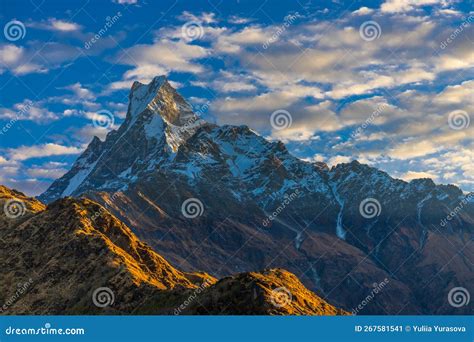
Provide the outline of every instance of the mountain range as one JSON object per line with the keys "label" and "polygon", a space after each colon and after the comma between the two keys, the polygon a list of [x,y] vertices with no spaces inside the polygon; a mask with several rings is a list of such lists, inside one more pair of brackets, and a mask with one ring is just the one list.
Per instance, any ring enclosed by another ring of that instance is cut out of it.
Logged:
{"label": "mountain range", "polygon": [[[473,303],[458,308],[449,304],[448,295],[452,288],[461,287],[474,294],[474,197],[453,185],[438,185],[429,179],[418,179],[408,182],[390,177],[387,173],[355,161],[330,167],[324,163],[304,161],[292,155],[282,142],[269,141],[246,126],[218,125],[204,121],[162,75],[148,84],[134,83],[131,89],[126,119],[119,128],[108,133],[105,141],[95,138],[66,174],[54,182],[38,199],[28,219],[10,227],[9,249],[26,248],[20,240],[28,234],[24,230],[47,229],[52,239],[66,246],[79,239],[88,239],[60,259],[77,264],[77,258],[89,258],[103,250],[99,265],[85,261],[84,270],[73,268],[64,277],[69,283],[50,284],[63,291],[78,283],[97,284],[111,282],[132,306],[148,291],[165,291],[166,295],[155,300],[166,313],[176,304],[169,295],[177,287],[187,289],[174,296],[181,299],[207,278],[212,284],[200,298],[201,307],[186,308],[192,313],[226,312],[219,303],[245,301],[243,305],[236,303],[232,312],[245,313],[270,313],[268,290],[274,288],[297,288],[297,307],[273,313],[288,314],[342,313],[356,310],[360,314],[473,314]],[[73,304],[72,299],[80,295],[78,291],[64,309],[87,310],[84,302]],[[19,265],[18,260],[7,253],[6,257],[13,273]],[[24,257],[37,258],[36,252],[28,245]],[[55,307],[46,295],[39,300],[50,308]],[[138,312],[154,306],[152,301],[146,300]],[[115,273],[124,264],[127,271],[123,278]],[[41,251],[46,259],[54,252],[47,249]],[[386,285],[372,297],[374,290],[381,283]],[[35,303],[24,303],[24,308],[33,310]],[[50,244],[36,240],[37,247]],[[248,296],[260,298],[259,305]],[[55,282],[53,275],[44,281]],[[36,268],[33,260],[26,266]],[[67,224],[71,229],[60,229]]]}

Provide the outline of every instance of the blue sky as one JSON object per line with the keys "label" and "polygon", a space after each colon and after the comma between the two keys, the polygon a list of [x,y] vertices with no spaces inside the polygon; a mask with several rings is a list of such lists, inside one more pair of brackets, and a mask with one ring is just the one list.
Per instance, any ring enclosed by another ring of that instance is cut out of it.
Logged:
{"label": "blue sky", "polygon": [[[474,47],[474,15],[470,1],[441,0],[331,1],[153,1],[131,0],[105,1],[33,1],[3,0],[0,5],[0,129],[0,183],[34,195],[41,193],[56,178],[65,173],[95,134],[101,138],[111,129],[116,129],[125,117],[129,90],[134,80],[147,82],[157,75],[166,74],[172,83],[207,120],[222,124],[245,124],[266,137],[284,141],[292,153],[307,160],[324,161],[331,165],[355,159],[389,172],[392,176],[407,180],[429,176],[439,183],[458,184],[464,191],[474,191]],[[106,123],[97,123],[97,116],[108,115]]]}

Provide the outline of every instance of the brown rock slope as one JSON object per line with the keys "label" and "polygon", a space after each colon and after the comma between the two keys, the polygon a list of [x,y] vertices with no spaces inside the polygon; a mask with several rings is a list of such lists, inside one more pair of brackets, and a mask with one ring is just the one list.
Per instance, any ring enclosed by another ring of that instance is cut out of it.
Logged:
{"label": "brown rock slope", "polygon": [[45,209],[46,207],[43,203],[33,198],[27,197],[22,193],[8,188],[0,184],[0,202],[1,206],[0,223],[1,226],[8,226],[14,223],[17,224],[19,220],[27,218],[36,213]]}
{"label": "brown rock slope", "polygon": [[0,311],[4,314],[282,314],[332,315],[345,313],[326,302],[304,287],[294,275],[283,270],[271,270],[260,273],[244,273],[218,281],[210,275],[203,273],[185,273],[174,268],[164,259],[136,237],[129,228],[100,205],[90,200],[66,198],[52,203],[46,209],[41,203],[1,186],[0,206],[4,207],[12,198],[17,199],[20,207],[27,209],[15,216],[1,212],[0,229],[0,305]]}
{"label": "brown rock slope", "polygon": [[244,315],[250,313],[260,315],[340,315],[346,313],[342,310],[334,307],[307,289],[294,274],[282,269],[270,269],[259,273],[254,272],[244,273],[224,278],[211,287],[205,290],[199,298],[199,302],[193,303],[185,313],[189,312],[201,314],[240,314]]}

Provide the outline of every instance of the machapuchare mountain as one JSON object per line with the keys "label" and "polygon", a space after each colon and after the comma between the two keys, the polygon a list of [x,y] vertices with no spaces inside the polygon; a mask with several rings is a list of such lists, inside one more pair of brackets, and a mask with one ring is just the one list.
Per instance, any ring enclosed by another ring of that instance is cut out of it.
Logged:
{"label": "machapuchare mountain", "polygon": [[[473,314],[473,303],[458,307],[450,304],[449,291],[459,286],[474,295],[474,194],[465,195],[458,187],[451,185],[436,185],[431,179],[417,179],[408,183],[391,177],[386,173],[355,161],[330,168],[325,164],[303,161],[291,155],[282,143],[267,141],[246,126],[218,126],[202,120],[162,75],[147,85],[136,82],[132,86],[126,119],[117,131],[111,131],[103,142],[95,138],[69,171],[38,198],[46,204],[66,196],[87,197],[100,203],[131,228],[134,233],[180,269],[190,272],[201,270],[219,277],[273,267],[281,267],[294,273],[310,289],[337,306],[365,314]],[[382,282],[387,285],[373,297],[374,287]]]}
{"label": "machapuchare mountain", "polygon": [[218,280],[206,273],[198,272],[188,273],[177,270],[146,244],[140,241],[132,231],[103,207],[88,199],[74,199],[70,197],[58,200],[46,207],[38,201],[0,185],[0,204],[5,210],[0,213],[0,296],[0,314],[185,314],[308,315],[340,315],[348,313],[328,303],[304,287],[295,275],[281,269],[269,269],[259,273],[254,272],[238,274]]}

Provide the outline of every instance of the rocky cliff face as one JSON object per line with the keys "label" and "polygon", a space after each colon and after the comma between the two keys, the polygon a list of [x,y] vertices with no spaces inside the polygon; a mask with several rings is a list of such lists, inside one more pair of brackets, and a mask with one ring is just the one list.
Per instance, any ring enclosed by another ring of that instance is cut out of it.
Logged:
{"label": "rocky cliff face", "polygon": [[190,273],[182,272],[175,268],[146,244],[139,240],[131,230],[103,207],[88,199],[63,198],[46,207],[20,193],[2,187],[1,206],[13,199],[23,202],[29,210],[16,217],[0,214],[0,259],[2,263],[0,270],[0,307],[2,314],[255,314],[290,314],[323,315],[346,314],[343,310],[337,309],[305,288],[293,274],[283,270],[268,270],[263,273],[241,274],[218,281],[207,273],[197,272]]}
{"label": "rocky cliff face", "polygon": [[361,313],[429,313],[471,313],[472,307],[455,308],[447,303],[449,289],[461,286],[474,293],[474,248],[472,244],[474,228],[474,199],[454,186],[437,185],[428,179],[415,180],[409,183],[393,178],[381,171],[355,161],[330,168],[323,163],[305,162],[291,155],[282,143],[267,141],[246,126],[218,126],[207,123],[191,112],[190,106],[169,84],[164,77],[157,77],[148,85],[135,83],[132,87],[127,118],[119,129],[108,134],[104,143],[95,138],[69,172],[54,183],[39,199],[48,202],[66,196],[87,196],[103,204],[128,225],[140,237],[157,249],[168,259],[188,271],[199,269],[221,276],[270,267],[283,267],[293,272],[312,290],[349,311],[358,306],[373,290],[373,286],[388,278],[390,284],[362,309]]}

